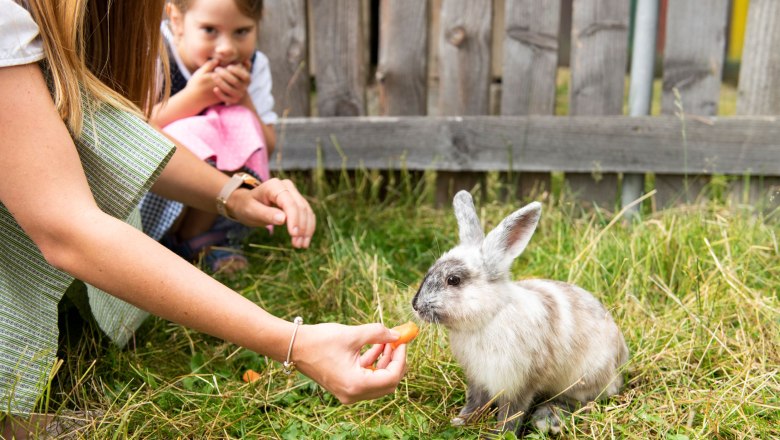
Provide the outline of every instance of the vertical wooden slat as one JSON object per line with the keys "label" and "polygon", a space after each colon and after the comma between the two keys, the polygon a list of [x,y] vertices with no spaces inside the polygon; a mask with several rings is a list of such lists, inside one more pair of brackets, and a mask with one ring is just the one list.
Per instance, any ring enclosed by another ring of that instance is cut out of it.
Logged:
{"label": "vertical wooden slat", "polygon": [[[442,0],[440,21],[439,50],[439,90],[438,111],[440,115],[484,115],[489,113],[491,72],[491,41],[492,1],[456,0]],[[440,205],[449,203],[453,194],[461,189],[471,190],[478,182],[485,180],[481,173],[458,172],[438,172],[437,177],[436,202]],[[473,145],[462,144],[466,154]]]}
{"label": "vertical wooden slat", "polygon": [[[423,116],[428,114],[429,94],[429,43],[430,6],[428,1],[410,0],[380,0],[379,9],[379,21],[378,62],[376,76],[379,99],[379,114],[385,116]],[[417,170],[405,170],[405,174],[415,186],[424,176],[424,172]],[[381,175],[389,183],[398,178],[391,170],[382,170]]]}
{"label": "vertical wooden slat", "polygon": [[698,115],[716,115],[719,98],[724,57],[726,31],[729,0],[708,0],[706,8],[702,8],[700,3],[694,0],[670,1],[667,11],[665,47],[663,61],[663,79],[662,112],[666,114],[674,114],[677,109],[673,88],[678,89],[685,112]]}
{"label": "vertical wooden slat", "polygon": [[[681,109],[686,114],[709,116],[717,114],[724,60],[727,22],[729,0],[709,0],[706,8],[702,8],[700,3],[692,0],[669,2],[667,9],[663,69],[662,113],[670,115],[679,114]],[[710,179],[703,176],[680,176],[657,174],[655,182],[657,192],[655,197],[657,206],[666,207],[679,202],[687,203],[694,202]],[[684,144],[680,144],[680,162],[685,160]]]}
{"label": "vertical wooden slat", "polygon": [[379,59],[376,76],[379,87],[379,97],[380,114],[389,116],[402,115],[427,115],[428,85],[428,2],[416,0],[381,0],[380,11]]}
{"label": "vertical wooden slat", "polygon": [[[620,115],[623,111],[623,103],[627,65],[628,33],[630,3],[625,0],[578,0],[573,2],[572,34],[571,41],[571,78],[569,111],[571,115]],[[566,174],[566,182],[579,199],[596,203],[603,206],[612,207],[617,200],[617,176],[613,174],[603,174],[598,171],[599,163],[592,163],[594,174]]]}
{"label": "vertical wooden slat", "polygon": [[[503,68],[501,106],[501,115],[552,115],[555,111],[556,77],[558,61],[558,49],[561,0],[506,0],[505,8],[505,29],[503,45]],[[550,173],[528,173],[520,174],[517,189],[517,196],[528,196],[533,191],[544,191],[550,189]],[[523,146],[515,145],[515,151],[521,150]],[[518,157],[514,159],[521,162],[523,157]]]}
{"label": "vertical wooden slat", "polygon": [[775,0],[751,0],[749,8],[745,41],[742,53],[742,60],[738,90],[737,113],[741,115],[780,115],[780,3]]}
{"label": "vertical wooden slat", "polygon": [[489,113],[489,91],[491,67],[490,57],[491,51],[491,31],[492,1],[443,0],[441,12],[441,28],[439,42],[439,69],[440,73],[439,110],[440,115],[483,115]]}
{"label": "vertical wooden slat", "polygon": [[[491,75],[494,82],[502,77],[503,68],[504,52],[503,36],[506,26],[506,4],[507,0],[492,0],[492,11],[491,39],[494,43],[491,46]],[[496,105],[499,111],[491,112],[491,114],[500,114],[500,101]]]}
{"label": "vertical wooden slat", "polygon": [[[747,25],[738,89],[737,115],[780,115],[780,49],[780,2],[773,0],[752,0],[749,5]],[[758,178],[754,177],[749,180],[750,188],[745,188],[744,181],[734,184],[732,190],[732,199],[752,203],[763,202],[769,210],[780,206],[780,178],[773,177]],[[746,192],[748,196],[746,201],[743,196]]]}
{"label": "vertical wooden slat", "polygon": [[555,103],[556,72],[558,57],[558,37],[560,14],[560,0],[506,0],[503,68],[501,110],[501,115],[554,115]]}
{"label": "vertical wooden slat", "polygon": [[432,115],[438,115],[439,70],[439,37],[441,29],[441,6],[442,0],[429,0],[430,14],[428,46],[429,82],[430,83],[428,112]]}
{"label": "vertical wooden slat", "polygon": [[312,15],[313,38],[317,41],[314,53],[318,116],[365,116],[365,93],[367,69],[365,52],[366,36],[362,25],[362,2],[351,0],[310,0]]}
{"label": "vertical wooden slat", "polygon": [[627,59],[629,12],[629,3],[624,0],[578,0],[573,2],[572,44],[571,63],[570,115],[622,115]]}
{"label": "vertical wooden slat", "polygon": [[258,47],[269,59],[273,84],[272,94],[275,100],[275,112],[281,117],[288,116],[297,117],[310,115],[310,81],[307,63],[307,46],[306,11],[305,0],[266,0],[264,4],[264,16],[260,23],[258,38]]}

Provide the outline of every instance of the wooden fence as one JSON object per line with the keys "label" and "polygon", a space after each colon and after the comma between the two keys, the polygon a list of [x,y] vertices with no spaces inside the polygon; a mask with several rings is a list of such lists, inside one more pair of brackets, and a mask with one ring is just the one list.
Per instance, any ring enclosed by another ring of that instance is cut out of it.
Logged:
{"label": "wooden fence", "polygon": [[[752,189],[778,196],[780,169],[780,118],[780,36],[780,1],[751,0],[734,116],[718,116],[729,8],[729,0],[670,0],[667,9],[664,50],[659,61],[662,71],[661,116],[624,117],[630,33],[630,1],[622,0],[265,0],[266,13],[261,25],[259,47],[271,60],[280,139],[271,164],[278,170],[310,169],[320,164],[327,169],[386,168],[436,169],[442,187],[465,187],[474,182],[474,172],[509,171],[519,173],[521,191],[532,185],[549,185],[550,171],[564,171],[568,186],[583,199],[614,206],[621,173],[653,173],[659,205],[692,198],[697,188],[713,174],[753,176]],[[571,7],[568,114],[555,116],[561,18],[563,7]],[[370,16],[378,21],[378,32],[372,39]],[[371,65],[371,43],[377,47],[377,64]],[[744,179],[736,179],[734,193],[741,193]]]}

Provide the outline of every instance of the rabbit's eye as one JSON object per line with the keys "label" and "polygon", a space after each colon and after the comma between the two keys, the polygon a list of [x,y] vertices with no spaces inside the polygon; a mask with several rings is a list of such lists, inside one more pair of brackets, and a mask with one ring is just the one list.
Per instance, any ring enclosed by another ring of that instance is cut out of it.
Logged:
{"label": "rabbit's eye", "polygon": [[448,285],[452,286],[456,286],[459,285],[461,280],[460,277],[459,277],[455,275],[451,275],[449,276],[448,276],[446,281]]}

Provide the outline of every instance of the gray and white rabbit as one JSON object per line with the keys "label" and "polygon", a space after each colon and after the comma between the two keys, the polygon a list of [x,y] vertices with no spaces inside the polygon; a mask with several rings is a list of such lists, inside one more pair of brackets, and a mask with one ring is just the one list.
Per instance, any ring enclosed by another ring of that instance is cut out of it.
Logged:
{"label": "gray and white rabbit", "polygon": [[520,431],[523,419],[532,404],[540,402],[531,418],[534,427],[542,432],[559,433],[561,424],[559,407],[570,408],[618,393],[623,385],[621,366],[628,360],[628,350],[621,332],[603,305],[584,289],[567,283],[542,279],[510,280],[510,268],[513,260],[522,253],[534,233],[541,214],[541,203],[533,202],[509,215],[485,237],[469,192],[461,191],[455,196],[453,205],[459,228],[460,244],[440,257],[428,271],[412,302],[416,314],[423,320],[444,325],[448,329],[452,352],[463,368],[468,382],[466,404],[452,423],[459,426],[493,401],[499,406],[498,417],[503,430]]}

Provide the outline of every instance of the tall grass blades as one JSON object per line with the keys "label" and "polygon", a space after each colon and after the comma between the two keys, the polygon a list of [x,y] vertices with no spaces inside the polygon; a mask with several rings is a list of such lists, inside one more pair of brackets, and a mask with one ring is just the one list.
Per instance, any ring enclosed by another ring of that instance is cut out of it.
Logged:
{"label": "tall grass blades", "polygon": [[[581,409],[567,418],[563,439],[759,439],[780,438],[780,217],[714,201],[647,214],[633,224],[615,221],[616,213],[580,209],[563,195],[547,198],[539,229],[528,248],[513,267],[514,276],[572,280],[593,292],[611,311],[626,337],[631,353],[625,390],[616,397]],[[449,422],[465,401],[464,374],[451,356],[445,329],[423,324],[418,338],[409,346],[408,371],[394,395],[345,407],[304,376],[283,376],[279,364],[233,345],[154,318],[146,323],[129,348],[120,350],[92,335],[66,347],[61,371],[51,388],[49,409],[100,409],[106,414],[82,433],[87,438],[185,438],[442,439],[514,437],[493,432],[494,422],[489,416],[467,427],[452,427]],[[332,320],[352,324],[380,321],[391,327],[413,318],[410,302],[427,267],[457,240],[456,224],[450,208],[433,209],[430,174],[413,176],[402,171],[389,174],[362,170],[337,176],[295,176],[318,214],[318,230],[310,250],[292,250],[282,227],[271,236],[259,229],[245,244],[252,269],[230,282],[236,290],[273,313],[289,319],[301,314],[308,323]],[[491,190],[478,203],[486,230],[523,203],[496,201]],[[259,381],[247,385],[239,379],[247,367],[262,374]]]}

